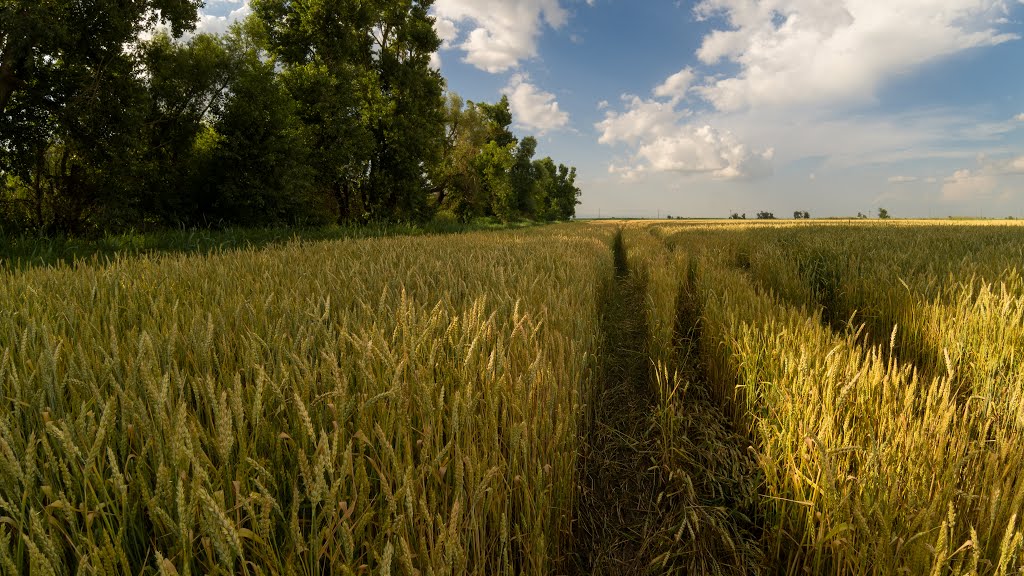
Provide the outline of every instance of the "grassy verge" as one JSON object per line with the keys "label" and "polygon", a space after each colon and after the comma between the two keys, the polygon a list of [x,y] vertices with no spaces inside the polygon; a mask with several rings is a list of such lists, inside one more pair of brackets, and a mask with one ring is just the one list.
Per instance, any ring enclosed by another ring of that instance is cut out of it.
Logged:
{"label": "grassy verge", "polygon": [[99,238],[44,237],[26,236],[11,237],[0,234],[0,266],[18,269],[63,264],[71,265],[77,261],[108,262],[119,256],[128,256],[177,253],[210,253],[233,249],[256,248],[278,245],[293,241],[317,241],[409,235],[457,234],[478,231],[519,229],[540,225],[533,222],[502,223],[485,218],[469,223],[445,222],[431,222],[419,224],[374,224],[355,226],[334,226],[315,228],[253,228],[170,230],[157,232],[112,234]]}

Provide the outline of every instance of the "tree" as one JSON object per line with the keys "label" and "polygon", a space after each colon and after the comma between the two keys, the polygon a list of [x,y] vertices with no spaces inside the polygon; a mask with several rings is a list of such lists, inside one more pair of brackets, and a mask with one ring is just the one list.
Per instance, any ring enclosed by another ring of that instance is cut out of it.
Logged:
{"label": "tree", "polygon": [[517,216],[530,215],[534,213],[533,185],[536,177],[532,161],[537,147],[537,141],[531,135],[521,140],[513,153],[513,162],[510,172],[510,179],[512,187],[514,203],[513,209]]}
{"label": "tree", "polygon": [[485,119],[488,130],[488,141],[494,141],[500,146],[516,145],[517,140],[510,128],[513,119],[510,109],[510,104],[507,95],[503,95],[500,101],[494,104],[481,103],[477,105]]}
{"label": "tree", "polygon": [[222,42],[231,62],[230,92],[209,128],[214,134],[216,144],[203,171],[203,183],[211,190],[209,211],[212,218],[231,224],[267,225],[280,224],[328,224],[330,195],[318,190],[315,184],[315,169],[310,166],[313,154],[308,145],[308,133],[297,114],[297,105],[275,70],[275,62],[266,58],[259,42],[259,21],[249,20],[246,24],[235,26]]}
{"label": "tree", "polygon": [[445,130],[440,155],[427,169],[436,208],[449,211],[461,220],[467,220],[483,212],[477,208],[483,204],[480,198],[483,188],[482,175],[477,168],[476,160],[487,140],[488,132],[485,119],[479,108],[471,102],[467,104],[456,93],[448,93],[443,110]]}
{"label": "tree", "polygon": [[153,30],[158,21],[168,23],[175,37],[194,27],[200,0],[142,0],[127,3],[114,0],[84,2],[56,0],[49,2],[3,2],[0,9],[0,171],[19,180],[17,188],[32,191],[27,195],[37,230],[79,232],[101,225],[99,207],[123,205],[117,201],[125,188],[123,182],[132,178],[131,165],[123,160],[140,148],[137,139],[146,94],[141,83],[137,40],[142,32]]}
{"label": "tree", "polygon": [[440,154],[445,136],[441,76],[429,67],[430,56],[441,46],[428,11],[432,0],[315,0],[299,3],[282,0],[254,0],[254,14],[265,24],[270,51],[278,57],[286,75],[293,75],[289,91],[300,103],[299,115],[316,137],[315,152],[326,151],[318,169],[318,182],[333,191],[338,205],[338,219],[421,219],[429,216],[428,195],[432,192],[425,170]]}
{"label": "tree", "polygon": [[879,208],[878,211],[878,218],[881,219],[890,219],[890,216],[888,210],[884,208]]}
{"label": "tree", "polygon": [[159,34],[142,46],[141,55],[146,87],[145,118],[141,124],[140,137],[144,145],[138,154],[136,174],[138,184],[129,196],[128,206],[137,220],[141,217],[153,219],[164,226],[195,225],[205,221],[214,201],[205,182],[200,181],[203,162],[208,164],[219,137],[209,123],[219,116],[227,100],[235,71],[231,56],[220,39],[211,35],[198,35],[186,43],[177,42],[165,34]]}
{"label": "tree", "polygon": [[490,213],[504,221],[509,221],[515,218],[516,195],[510,176],[511,171],[515,161],[512,144],[502,146],[492,140],[484,146],[478,158],[478,166],[483,175],[484,195],[489,201]]}
{"label": "tree", "polygon": [[534,214],[537,219],[545,221],[551,221],[557,219],[557,212],[555,200],[558,193],[558,167],[550,157],[546,157],[533,162],[535,178],[533,185],[533,198]]}
{"label": "tree", "polygon": [[555,180],[555,196],[552,204],[554,220],[569,220],[575,217],[575,207],[580,204],[579,198],[581,194],[580,189],[575,186],[576,172],[576,168],[559,164],[557,176]]}
{"label": "tree", "polygon": [[763,211],[762,212],[758,212],[757,217],[757,219],[775,219],[774,213]]}

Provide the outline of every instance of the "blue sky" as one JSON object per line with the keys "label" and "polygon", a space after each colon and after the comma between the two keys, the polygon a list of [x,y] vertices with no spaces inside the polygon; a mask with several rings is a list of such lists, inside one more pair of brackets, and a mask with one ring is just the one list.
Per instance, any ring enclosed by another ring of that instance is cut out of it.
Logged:
{"label": "blue sky", "polygon": [[[432,8],[444,45],[436,60],[452,91],[474,101],[495,101],[504,93],[510,97],[518,133],[538,135],[541,154],[577,166],[583,198],[579,216],[720,216],[769,210],[782,217],[800,209],[821,217],[873,212],[880,206],[901,217],[963,215],[1024,217],[1024,0],[701,0],[694,2],[662,0],[437,0]],[[200,28],[217,31],[248,11],[243,1],[216,0],[208,5]]]}

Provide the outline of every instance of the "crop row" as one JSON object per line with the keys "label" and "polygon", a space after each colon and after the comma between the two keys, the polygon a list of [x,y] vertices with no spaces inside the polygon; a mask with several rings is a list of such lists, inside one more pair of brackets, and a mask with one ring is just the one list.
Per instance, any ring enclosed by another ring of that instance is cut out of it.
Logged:
{"label": "crop row", "polygon": [[[759,544],[767,565],[780,572],[871,574],[903,572],[918,574],[1010,574],[1022,569],[1024,558],[1018,517],[1024,510],[1024,456],[1016,336],[1020,333],[1019,292],[1012,286],[993,289],[985,280],[962,283],[905,301],[911,308],[900,317],[884,316],[889,325],[915,318],[928,328],[917,328],[946,350],[959,338],[958,359],[965,375],[952,370],[927,377],[910,362],[898,360],[892,339],[865,339],[861,330],[844,328],[821,317],[831,302],[822,298],[820,278],[806,265],[811,247],[839,245],[840,230],[804,229],[800,251],[790,229],[692,225],[639,230],[634,234],[662,237],[665,247],[660,263],[649,267],[651,317],[680,317],[680,304],[689,302],[691,324],[674,328],[677,335],[687,331],[698,336],[698,354],[666,346],[664,326],[651,332],[669,361],[697,363],[704,375],[702,384],[732,418],[736,429],[748,437],[757,462],[758,500],[753,522],[762,532]],[[885,276],[901,273],[893,264],[871,268],[852,289],[845,282],[857,276],[842,264],[862,255],[824,260],[836,273],[839,294],[858,294],[876,304],[885,301]],[[911,233],[879,229],[873,233],[894,235],[906,245],[921,241]],[[669,389],[693,387],[687,382],[670,382]],[[673,284],[679,287],[681,298],[669,299]],[[663,395],[667,404],[682,402],[678,396]],[[916,247],[918,254],[941,247]],[[983,365],[984,354],[999,358]]]}
{"label": "crop row", "polygon": [[330,242],[197,256],[121,259],[104,266],[58,267],[0,274],[0,570],[12,574],[196,574],[497,574],[553,572],[565,559],[573,517],[578,447],[598,344],[598,300],[612,272],[609,234],[556,226],[531,232]]}

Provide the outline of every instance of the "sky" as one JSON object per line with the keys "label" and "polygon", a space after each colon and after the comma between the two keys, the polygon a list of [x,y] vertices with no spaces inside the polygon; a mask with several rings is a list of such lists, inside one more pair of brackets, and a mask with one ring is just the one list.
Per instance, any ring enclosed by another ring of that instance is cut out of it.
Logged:
{"label": "sky", "polygon": [[[436,0],[431,9],[443,46],[434,59],[451,90],[472,101],[493,102],[508,94],[517,134],[538,137],[538,154],[578,168],[577,184],[583,192],[579,217],[719,217],[768,211],[785,218],[800,210],[817,217],[872,214],[884,206],[894,217],[1024,217],[1024,0]],[[218,32],[249,12],[246,0],[208,0],[199,28]]]}

